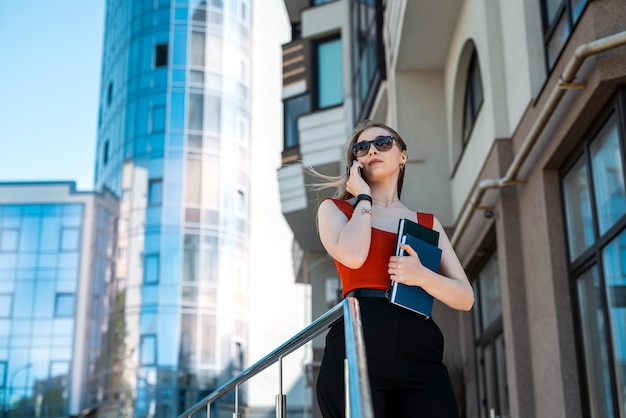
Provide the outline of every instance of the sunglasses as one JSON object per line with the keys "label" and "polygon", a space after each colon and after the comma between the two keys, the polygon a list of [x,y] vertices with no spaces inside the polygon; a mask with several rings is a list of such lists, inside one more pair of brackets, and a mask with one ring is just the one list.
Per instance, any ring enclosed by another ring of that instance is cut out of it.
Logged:
{"label": "sunglasses", "polygon": [[352,154],[356,157],[361,157],[367,154],[372,144],[379,151],[387,151],[391,149],[393,145],[395,138],[392,136],[382,136],[370,141],[362,141],[357,143],[352,146]]}

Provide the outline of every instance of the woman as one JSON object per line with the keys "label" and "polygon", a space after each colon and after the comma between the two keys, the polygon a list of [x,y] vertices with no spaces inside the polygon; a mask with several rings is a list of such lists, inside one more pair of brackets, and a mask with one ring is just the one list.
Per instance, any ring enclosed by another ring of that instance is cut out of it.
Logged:
{"label": "woman", "polygon": [[[391,280],[413,286],[420,286],[435,298],[454,309],[470,310],[474,301],[473,290],[444,230],[436,217],[410,210],[400,200],[407,154],[405,143],[396,131],[381,123],[364,121],[355,128],[346,153],[347,174],[330,185],[337,186],[336,198],[323,200],[318,210],[318,225],[321,242],[335,262],[342,284],[343,296],[356,296],[359,300],[374,413],[377,418],[459,417],[447,370],[443,364],[443,336],[434,321],[390,303],[386,296]],[[344,365],[345,351],[343,321],[329,330],[317,384],[318,401],[324,417],[341,417],[345,416]],[[402,246],[408,255],[400,257],[394,255],[399,219],[406,218],[417,222],[431,219],[431,227],[440,233],[439,247],[442,251],[440,273],[435,273],[422,265],[419,258],[410,246]],[[419,188],[419,178],[412,187]]]}

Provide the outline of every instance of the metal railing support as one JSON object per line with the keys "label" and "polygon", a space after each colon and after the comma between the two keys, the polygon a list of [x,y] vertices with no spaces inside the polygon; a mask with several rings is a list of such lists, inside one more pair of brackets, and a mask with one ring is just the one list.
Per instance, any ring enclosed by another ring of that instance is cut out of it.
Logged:
{"label": "metal railing support", "polygon": [[286,418],[286,396],[283,392],[283,378],[282,365],[283,357],[280,357],[278,362],[279,368],[279,394],[276,395],[275,403],[276,411],[276,418]]}
{"label": "metal railing support", "polygon": [[235,389],[235,407],[234,418],[239,418],[243,415],[239,411],[239,386],[278,361],[280,374],[279,387],[280,394],[276,396],[276,417],[281,418],[286,418],[286,397],[283,393],[282,370],[282,359],[326,331],[338,321],[343,319],[345,328],[346,342],[346,363],[349,370],[346,394],[350,394],[346,409],[352,412],[348,417],[369,418],[373,417],[364,343],[358,302],[356,298],[348,297],[325,313],[304,329],[273,351],[179,415],[178,418],[192,418],[194,414],[204,410],[209,418],[211,404]]}

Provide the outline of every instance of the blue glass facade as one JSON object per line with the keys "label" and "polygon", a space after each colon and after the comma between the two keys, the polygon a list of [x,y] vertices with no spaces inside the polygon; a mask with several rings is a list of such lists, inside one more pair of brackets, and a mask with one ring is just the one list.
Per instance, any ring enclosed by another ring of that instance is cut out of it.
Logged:
{"label": "blue glass facade", "polygon": [[90,407],[122,416],[175,416],[243,368],[247,344],[248,269],[249,261],[250,108],[251,0],[142,0],[108,0],[106,16],[96,166],[96,188],[108,187],[120,197],[120,208],[115,277],[106,287],[106,339],[99,369],[90,382]]}
{"label": "blue glass facade", "polygon": [[71,369],[81,367],[73,362],[75,331],[75,313],[79,279],[80,251],[83,226],[83,204],[38,204],[0,205],[0,387],[2,394],[2,412],[10,416],[51,417],[68,415],[68,394]]}
{"label": "blue glass facade", "polygon": [[52,418],[57,417],[78,416],[86,400],[85,377],[96,372],[103,344],[103,290],[112,277],[113,267],[111,263],[117,225],[117,201],[108,191],[100,194],[76,192],[74,182],[33,182],[29,183],[0,183],[0,416]]}

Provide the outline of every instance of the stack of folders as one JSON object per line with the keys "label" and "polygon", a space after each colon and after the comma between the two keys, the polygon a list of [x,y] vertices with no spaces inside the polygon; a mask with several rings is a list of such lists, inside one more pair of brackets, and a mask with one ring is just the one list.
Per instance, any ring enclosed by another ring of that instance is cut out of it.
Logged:
{"label": "stack of folders", "polygon": [[[408,244],[415,250],[424,266],[435,272],[439,272],[440,263],[442,251],[438,248],[439,232],[405,218],[400,220],[399,224],[396,251],[396,256],[403,256],[407,253],[399,247],[402,244]],[[427,318],[432,317],[433,297],[419,286],[411,286],[392,281],[391,288],[390,302],[419,314]]]}

